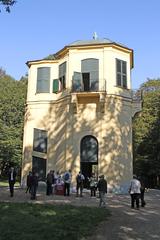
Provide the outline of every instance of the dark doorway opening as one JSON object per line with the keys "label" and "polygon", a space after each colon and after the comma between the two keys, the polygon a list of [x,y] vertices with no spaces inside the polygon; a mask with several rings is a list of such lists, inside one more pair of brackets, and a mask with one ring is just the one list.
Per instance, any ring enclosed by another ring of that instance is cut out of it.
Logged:
{"label": "dark doorway opening", "polygon": [[91,177],[92,173],[95,173],[96,178],[98,179],[98,164],[96,164],[88,162],[81,162],[81,171],[85,178],[84,186],[85,188],[89,188],[89,178]]}
{"label": "dark doorway opening", "polygon": [[83,137],[81,141],[81,145],[80,149],[81,153],[81,161],[80,168],[81,166],[81,171],[83,174],[85,178],[85,182],[84,186],[87,187],[89,187],[89,182],[88,180],[94,172],[98,179],[98,142],[96,138],[90,135],[86,135],[88,136]]}
{"label": "dark doorway opening", "polygon": [[46,159],[41,158],[33,156],[32,157],[32,171],[35,171],[38,175],[38,179],[41,181],[45,181],[46,177]]}
{"label": "dark doorway opening", "polygon": [[84,91],[90,91],[90,73],[82,73],[82,77],[83,81]]}

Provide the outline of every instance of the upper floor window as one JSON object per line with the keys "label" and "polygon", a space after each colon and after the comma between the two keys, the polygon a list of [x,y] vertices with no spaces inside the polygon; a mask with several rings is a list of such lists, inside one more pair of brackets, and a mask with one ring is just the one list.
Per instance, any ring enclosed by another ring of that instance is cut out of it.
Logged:
{"label": "upper floor window", "polygon": [[127,88],[127,62],[122,60],[116,59],[116,70],[117,86],[118,86],[122,87]]}
{"label": "upper floor window", "polygon": [[36,129],[35,127],[34,132],[33,147],[33,151],[41,152],[43,153],[47,153],[47,131],[39,129]]}
{"label": "upper floor window", "polygon": [[50,91],[50,67],[39,67],[41,68],[37,68],[37,87],[36,92],[39,93],[49,93]]}
{"label": "upper floor window", "polygon": [[61,91],[62,90],[66,88],[66,62],[65,62],[60,65],[59,66],[59,81],[61,86],[60,87]]}
{"label": "upper floor window", "polygon": [[99,61],[98,59],[90,58],[88,59],[83,59],[81,62],[81,72],[74,72],[73,77],[73,85],[72,87],[73,91],[98,91],[99,87]]}

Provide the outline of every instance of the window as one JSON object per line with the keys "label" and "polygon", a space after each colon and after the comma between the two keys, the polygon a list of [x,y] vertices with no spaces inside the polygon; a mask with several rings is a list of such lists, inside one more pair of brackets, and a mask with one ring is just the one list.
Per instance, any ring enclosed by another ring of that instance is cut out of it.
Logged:
{"label": "window", "polygon": [[65,62],[60,65],[59,66],[59,79],[61,87],[61,90],[66,89],[66,62]]}
{"label": "window", "polygon": [[50,91],[50,67],[39,67],[41,68],[37,68],[37,87],[36,92],[39,93],[49,93]]}
{"label": "window", "polygon": [[116,68],[117,82],[117,86],[121,86],[122,87],[127,88],[127,65],[126,61],[121,61],[123,60],[116,59]]}
{"label": "window", "polygon": [[87,91],[85,92],[94,91],[98,91],[99,87],[99,61],[98,59],[94,59],[90,58],[92,59],[85,59],[81,61],[81,72],[74,72],[73,75],[73,81],[72,90],[77,92],[82,91]]}
{"label": "window", "polygon": [[88,135],[82,138],[80,147],[81,151],[81,162],[92,162],[97,163],[98,161],[98,142],[96,138],[92,136]]}
{"label": "window", "polygon": [[34,134],[33,147],[33,151],[41,152],[43,153],[47,153],[47,131],[39,129],[34,128],[36,129],[34,129]]}
{"label": "window", "polygon": [[42,181],[45,181],[46,177],[46,159],[45,159],[38,157],[32,156],[32,170],[34,170],[37,174],[38,172],[38,179]]}
{"label": "window", "polygon": [[98,59],[90,58],[89,59],[85,59],[81,61],[81,69],[82,75],[83,87],[84,91],[97,91],[99,87],[98,88],[99,82],[99,61]]}

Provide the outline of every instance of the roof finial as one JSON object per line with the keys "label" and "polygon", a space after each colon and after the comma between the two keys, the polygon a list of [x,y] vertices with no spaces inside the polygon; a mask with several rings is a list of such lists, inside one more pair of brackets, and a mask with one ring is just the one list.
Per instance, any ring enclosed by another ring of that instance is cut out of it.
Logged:
{"label": "roof finial", "polygon": [[98,36],[96,32],[94,32],[93,35],[93,39],[96,40],[98,39]]}

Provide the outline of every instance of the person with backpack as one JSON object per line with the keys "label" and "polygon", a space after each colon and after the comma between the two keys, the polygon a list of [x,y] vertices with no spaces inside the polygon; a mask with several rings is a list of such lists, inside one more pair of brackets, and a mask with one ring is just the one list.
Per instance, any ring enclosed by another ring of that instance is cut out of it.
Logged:
{"label": "person with backpack", "polygon": [[70,196],[70,188],[72,175],[71,174],[71,170],[67,171],[66,171],[63,176],[64,184],[64,196]]}
{"label": "person with backpack", "polygon": [[78,197],[79,193],[79,188],[80,190],[80,197],[82,197],[83,187],[83,183],[85,179],[84,175],[80,172],[79,173],[76,177],[76,188],[77,192],[76,196]]}
{"label": "person with backpack", "polygon": [[89,179],[90,188],[91,192],[91,197],[96,197],[97,182],[95,175],[95,173],[92,173],[91,177]]}

